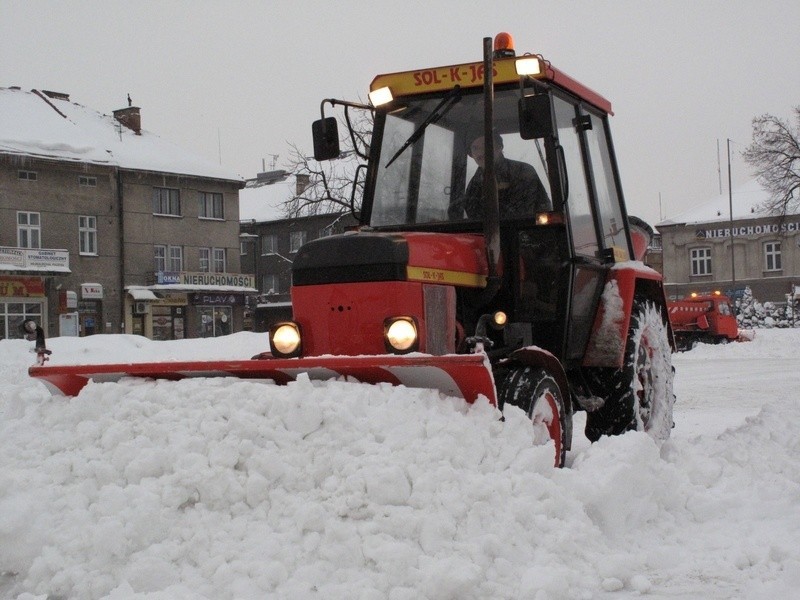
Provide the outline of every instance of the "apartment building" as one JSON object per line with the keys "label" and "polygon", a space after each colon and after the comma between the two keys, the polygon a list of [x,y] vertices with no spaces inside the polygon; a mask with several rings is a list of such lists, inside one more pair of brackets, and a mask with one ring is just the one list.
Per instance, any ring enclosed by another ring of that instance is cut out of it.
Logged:
{"label": "apartment building", "polygon": [[222,335],[243,329],[245,299],[256,292],[254,275],[242,272],[240,263],[238,194],[245,181],[237,174],[142,129],[140,108],[130,105],[106,115],[71,101],[66,93],[0,87],[0,338],[21,338],[19,327],[25,317],[39,320],[49,336],[126,332],[163,340]]}
{"label": "apartment building", "polygon": [[302,176],[296,176],[284,170],[278,169],[261,173],[241,193],[242,207],[240,229],[240,249],[242,269],[254,274],[259,292],[250,305],[248,315],[251,320],[247,322],[256,331],[267,331],[270,324],[291,318],[291,269],[296,252],[304,243],[318,238],[341,233],[357,225],[357,219],[349,212],[338,212],[295,218],[286,218],[282,205],[295,194],[301,193],[308,181]]}
{"label": "apartment building", "polygon": [[681,297],[693,292],[708,292],[719,290],[737,297],[748,286],[759,301],[783,302],[795,286],[800,287],[800,214],[791,214],[781,217],[769,214],[762,209],[763,203],[768,200],[768,194],[755,180],[733,189],[731,194],[723,193],[692,209],[662,222],[655,227],[660,231],[666,291],[670,297]]}

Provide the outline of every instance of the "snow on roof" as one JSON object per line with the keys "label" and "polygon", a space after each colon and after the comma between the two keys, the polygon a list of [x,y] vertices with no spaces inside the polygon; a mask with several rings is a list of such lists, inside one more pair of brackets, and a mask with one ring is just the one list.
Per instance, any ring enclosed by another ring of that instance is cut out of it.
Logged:
{"label": "snow on roof", "polygon": [[293,176],[288,179],[271,184],[258,187],[240,189],[239,194],[239,201],[240,221],[252,220],[257,222],[278,220],[286,217],[282,203],[293,197],[295,189],[295,182]]}
{"label": "snow on roof", "polygon": [[0,152],[41,158],[115,166],[126,169],[162,172],[243,182],[242,176],[207,159],[184,149],[145,130],[138,135],[118,122],[113,116],[101,114],[95,110],[56,96],[48,96],[13,88],[0,88]]}
{"label": "snow on roof", "polygon": [[673,217],[660,222],[655,227],[682,224],[688,224],[727,221],[731,220],[731,203],[733,220],[749,219],[769,216],[769,212],[761,207],[771,198],[769,194],[756,180],[752,180],[734,189],[730,195],[726,192],[716,196],[707,201]]}

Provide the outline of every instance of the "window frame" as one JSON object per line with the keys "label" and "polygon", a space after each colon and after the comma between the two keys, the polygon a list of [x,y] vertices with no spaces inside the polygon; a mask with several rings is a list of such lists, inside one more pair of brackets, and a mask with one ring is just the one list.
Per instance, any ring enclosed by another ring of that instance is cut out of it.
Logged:
{"label": "window frame", "polygon": [[[17,246],[21,248],[38,249],[42,249],[41,220],[41,213],[36,211],[17,211]],[[36,224],[31,223],[31,216],[35,215]],[[27,222],[23,223],[20,220],[24,214]],[[23,237],[26,237],[26,243],[23,243]],[[31,237],[36,237],[34,241],[31,240]]]}
{"label": "window frame", "polygon": [[224,220],[224,195],[220,192],[212,192],[198,191],[199,207],[199,218],[213,220]]}
{"label": "window frame", "polygon": [[212,262],[211,264],[212,272],[219,273],[227,273],[227,254],[225,248],[214,247],[216,248],[212,248],[211,258]]}
{"label": "window frame", "polygon": [[[778,272],[782,271],[782,251],[781,242],[777,240],[771,240],[763,243],[762,247],[764,256],[764,270],[767,272]],[[770,266],[770,262],[773,262],[772,266]]]}
{"label": "window frame", "polygon": [[97,217],[90,215],[79,215],[79,254],[86,256],[98,256],[98,244]]}
{"label": "window frame", "polygon": [[297,252],[304,243],[305,245],[307,238],[307,232],[304,230],[299,230],[290,232],[289,237],[289,252],[292,254]]}
{"label": "window frame", "polygon": [[[176,188],[160,187],[153,187],[152,207],[153,211],[153,215],[178,217],[182,216],[181,209],[180,189]],[[164,192],[167,192],[165,199]],[[168,212],[163,212],[164,208]]]}
{"label": "window frame", "polygon": [[[277,234],[272,233],[268,234],[262,234],[260,239],[261,247],[261,255],[264,256],[277,254],[278,246],[278,238]],[[272,243],[268,246],[265,242],[266,239],[270,239]]]}
{"label": "window frame", "polygon": [[[267,295],[271,294],[276,295],[281,293],[280,286],[280,275],[272,273],[267,273],[262,276],[262,280],[261,282],[262,286],[263,294]],[[269,277],[274,283],[274,285],[267,286],[266,281]]]}
{"label": "window frame", "polygon": [[18,170],[18,180],[23,181],[38,181],[38,175],[36,171],[24,170],[20,169],[22,170]]}
{"label": "window frame", "polygon": [[[167,260],[167,246],[163,245],[156,244],[154,247],[154,272],[166,272]],[[161,251],[159,254],[159,250]]]}
{"label": "window frame", "polygon": [[79,187],[97,187],[97,178],[93,176],[79,175],[78,178]]}
{"label": "window frame", "polygon": [[169,245],[168,247],[167,258],[168,272],[177,273],[183,271],[183,246]]}
{"label": "window frame", "polygon": [[199,265],[199,271],[204,273],[211,272],[211,248],[207,247],[201,247],[198,249]]}
{"label": "window frame", "polygon": [[[690,267],[690,275],[694,277],[701,277],[713,275],[712,250],[710,246],[702,246],[689,249]],[[702,251],[703,256],[699,256]]]}

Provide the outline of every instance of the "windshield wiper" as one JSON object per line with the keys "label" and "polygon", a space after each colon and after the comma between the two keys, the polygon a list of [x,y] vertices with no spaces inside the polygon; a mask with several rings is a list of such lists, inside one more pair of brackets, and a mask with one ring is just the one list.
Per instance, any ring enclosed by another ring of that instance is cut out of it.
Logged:
{"label": "windshield wiper", "polygon": [[386,164],[384,168],[387,168],[411,145],[417,141],[422,135],[427,127],[438,120],[448,112],[461,98],[461,89],[459,85],[456,85],[440,102],[404,143]]}

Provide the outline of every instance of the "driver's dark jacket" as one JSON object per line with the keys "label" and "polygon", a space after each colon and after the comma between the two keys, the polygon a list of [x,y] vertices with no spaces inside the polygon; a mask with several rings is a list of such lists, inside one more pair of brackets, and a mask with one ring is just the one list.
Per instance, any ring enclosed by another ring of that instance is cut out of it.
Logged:
{"label": "driver's dark jacket", "polygon": [[[542,183],[533,166],[527,163],[513,160],[503,157],[495,163],[495,171],[498,184],[498,198],[500,218],[509,218],[532,215],[538,212],[548,211],[552,210],[552,204]],[[479,219],[483,217],[482,185],[483,181],[483,170],[479,167],[467,187],[462,206],[469,219]]]}

